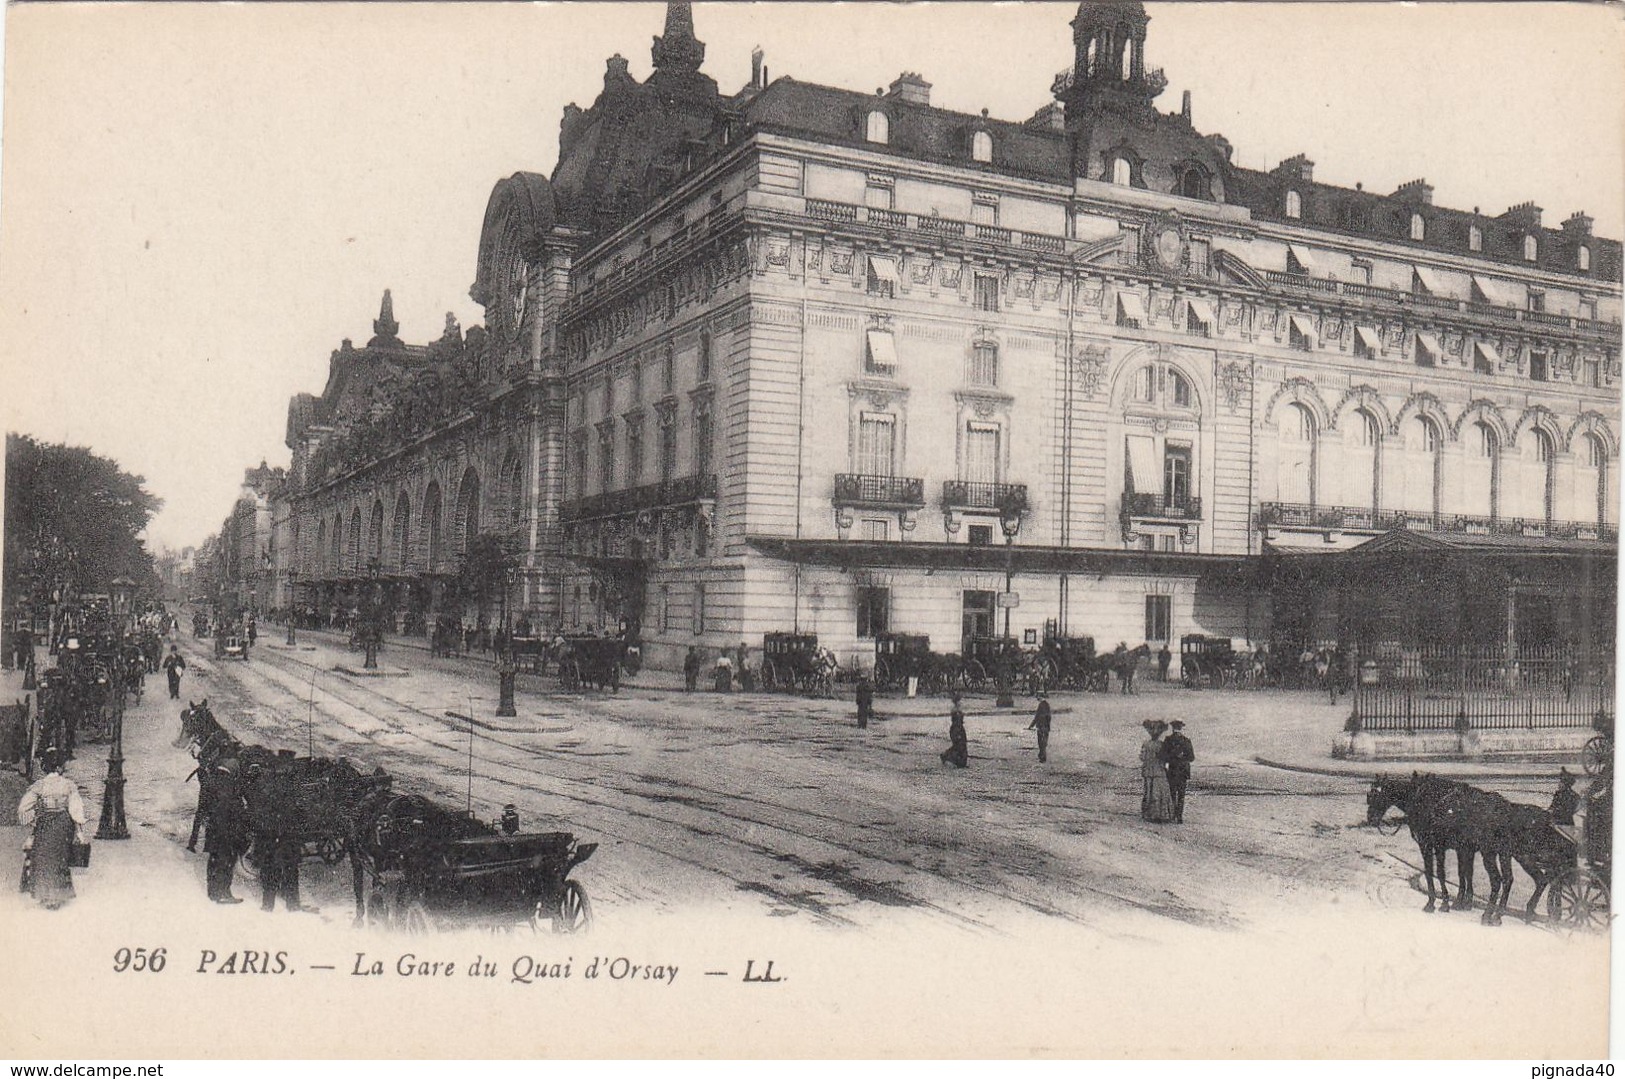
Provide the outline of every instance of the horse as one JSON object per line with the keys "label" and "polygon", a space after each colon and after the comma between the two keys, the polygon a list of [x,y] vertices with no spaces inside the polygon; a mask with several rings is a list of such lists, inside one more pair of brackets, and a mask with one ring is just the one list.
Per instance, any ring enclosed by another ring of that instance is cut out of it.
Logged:
{"label": "horse", "polygon": [[216,720],[208,704],[208,699],[204,698],[201,702],[188,701],[188,707],[180,712],[181,725],[177,736],[172,743],[172,748],[181,748],[189,743],[201,744],[212,734],[223,729]]}
{"label": "horse", "polygon": [[1512,881],[1512,864],[1515,860],[1530,877],[1535,886],[1524,912],[1524,921],[1534,921],[1539,900],[1549,884],[1566,867],[1574,864],[1575,846],[1554,825],[1549,811],[1536,806],[1511,802],[1503,797],[1464,785],[1475,810],[1474,824],[1480,831],[1481,852],[1487,871],[1492,873],[1492,889],[1481,920],[1488,925],[1500,925],[1508,904]]}
{"label": "horse", "polygon": [[402,795],[390,790],[387,775],[377,775],[382,784],[364,795],[351,814],[349,848],[355,904],[354,925],[363,926],[367,912],[364,890],[365,871],[370,868],[375,878],[385,872],[405,872],[409,877],[422,875],[440,845],[452,841],[499,834],[496,828],[472,816],[445,808],[420,795]]}
{"label": "horse", "polygon": [[1135,674],[1140,661],[1148,657],[1151,652],[1148,644],[1143,644],[1131,650],[1121,643],[1116,650],[1106,657],[1108,669],[1117,675],[1120,685],[1120,692],[1124,695],[1135,694],[1134,683]]}
{"label": "horse", "polygon": [[[1378,824],[1391,806],[1401,809],[1421,855],[1429,898],[1423,910],[1431,913],[1437,909],[1441,892],[1444,912],[1452,909],[1445,873],[1446,852],[1455,849],[1460,880],[1455,908],[1465,910],[1472,907],[1474,862],[1478,850],[1463,833],[1459,810],[1455,804],[1461,785],[1440,779],[1436,776],[1414,773],[1409,780],[1375,777],[1367,795],[1367,824]],[[1437,894],[1434,886],[1435,872],[1439,882]]]}

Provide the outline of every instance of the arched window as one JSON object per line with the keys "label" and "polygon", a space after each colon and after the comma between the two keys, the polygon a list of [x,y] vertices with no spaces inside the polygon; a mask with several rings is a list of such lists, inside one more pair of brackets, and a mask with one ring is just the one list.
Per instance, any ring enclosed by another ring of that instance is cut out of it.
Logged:
{"label": "arched window", "polygon": [[991,135],[985,131],[976,131],[972,137],[972,156],[975,161],[985,163],[991,163],[993,155],[993,141]]}
{"label": "arched window", "polygon": [[1152,402],[1155,398],[1155,372],[1153,366],[1145,366],[1138,371],[1135,376],[1133,390],[1133,397],[1135,401],[1146,403]]}
{"label": "arched window", "polygon": [[1126,82],[1131,80],[1132,76],[1132,55],[1133,51],[1131,43],[1125,41],[1122,53],[1121,74],[1122,80]]}
{"label": "arched window", "polygon": [[1471,225],[1468,230],[1468,241],[1470,251],[1477,252],[1482,252],[1483,248],[1483,234],[1481,229],[1475,225]]}
{"label": "arched window", "polygon": [[866,140],[873,143],[884,144],[889,143],[889,119],[884,112],[876,110],[868,114],[866,122]]}
{"label": "arched window", "polygon": [[1463,465],[1465,473],[1463,489],[1464,511],[1468,515],[1493,518],[1498,515],[1499,491],[1499,441],[1493,429],[1482,421],[1477,421],[1468,432],[1466,453]]}
{"label": "arched window", "polygon": [[1410,239],[1414,241],[1421,241],[1426,239],[1426,224],[1421,214],[1413,212],[1410,218],[1409,231]]}
{"label": "arched window", "polygon": [[360,507],[356,506],[351,511],[347,544],[347,567],[353,572],[359,571],[362,567],[362,523]]}
{"label": "arched window", "polygon": [[517,452],[511,450],[503,466],[502,487],[503,511],[506,528],[517,533],[523,525],[524,498],[523,471],[522,461]]}
{"label": "arched window", "polygon": [[1316,424],[1312,412],[1304,405],[1294,402],[1283,407],[1279,417],[1277,435],[1277,501],[1310,506],[1315,502],[1316,442]]}
{"label": "arched window", "polygon": [[1111,183],[1123,186],[1132,186],[1132,167],[1128,159],[1120,156],[1113,160],[1111,168]]}
{"label": "arched window", "polygon": [[1529,432],[1531,445],[1526,450],[1525,472],[1523,487],[1525,502],[1523,516],[1549,522],[1554,518],[1555,486],[1555,445],[1548,432],[1537,428]]}
{"label": "arched window", "polygon": [[1590,433],[1582,435],[1576,458],[1575,516],[1583,520],[1594,521],[1600,525],[1606,523],[1609,485],[1607,448],[1600,437]]}
{"label": "arched window", "polygon": [[1538,240],[1532,233],[1523,237],[1523,257],[1525,261],[1533,262],[1536,261],[1538,254]]}
{"label": "arched window", "polygon": [[1378,505],[1378,492],[1381,436],[1378,421],[1369,411],[1360,408],[1348,418],[1342,480],[1344,487],[1343,498],[1348,506],[1376,509]]}
{"label": "arched window", "polygon": [[1398,490],[1390,497],[1390,504],[1397,498],[1400,508],[1410,513],[1432,516],[1440,511],[1442,456],[1440,430],[1434,422],[1423,416],[1415,416],[1406,421],[1403,432],[1403,462],[1396,478]]}
{"label": "arched window", "polygon": [[330,545],[329,552],[330,560],[328,568],[330,573],[337,575],[343,570],[342,552],[343,519],[341,514],[335,516],[333,527],[330,537]]}
{"label": "arched window", "polygon": [[1172,395],[1174,405],[1182,407],[1190,407],[1192,403],[1192,395],[1190,383],[1180,372],[1170,370],[1169,374],[1172,385]]}
{"label": "arched window", "polygon": [[384,508],[381,499],[376,499],[373,507],[369,524],[367,549],[368,557],[382,561],[383,550]]}
{"label": "arched window", "polygon": [[397,498],[394,510],[390,544],[392,565],[398,570],[407,570],[411,564],[410,531],[410,503],[407,494],[403,492]]}
{"label": "arched window", "polygon": [[1085,73],[1087,77],[1092,77],[1095,73],[1096,69],[1097,51],[1097,39],[1091,38],[1088,43],[1086,52]]}
{"label": "arched window", "polygon": [[1578,269],[1582,271],[1589,271],[1591,268],[1591,255],[1590,248],[1585,245],[1581,245],[1577,251],[1577,261]]}
{"label": "arched window", "polygon": [[327,525],[325,519],[318,522],[316,548],[317,558],[320,569],[325,572],[326,568],[327,552],[326,543]]}
{"label": "arched window", "polygon": [[1297,219],[1301,217],[1302,207],[1301,195],[1296,190],[1290,190],[1286,193],[1285,206],[1285,213],[1288,218]]}
{"label": "arched window", "polygon": [[427,559],[425,569],[430,572],[435,572],[442,558],[442,499],[441,490],[437,482],[431,482],[425,493],[424,507],[421,520]]}
{"label": "arched window", "polygon": [[472,466],[465,471],[458,490],[456,505],[456,538],[461,544],[459,553],[467,554],[480,531],[481,482],[478,473]]}
{"label": "arched window", "polygon": [[1175,193],[1187,198],[1207,200],[1211,198],[1211,184],[1205,171],[1198,166],[1190,165],[1182,170]]}

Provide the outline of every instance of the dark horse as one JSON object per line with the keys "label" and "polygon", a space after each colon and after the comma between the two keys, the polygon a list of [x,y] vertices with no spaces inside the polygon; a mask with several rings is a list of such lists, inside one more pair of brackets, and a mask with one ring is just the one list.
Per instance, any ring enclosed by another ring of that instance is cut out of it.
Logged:
{"label": "dark horse", "polygon": [[1117,649],[1106,657],[1108,667],[1119,679],[1121,694],[1135,694],[1134,683],[1135,675],[1140,661],[1148,657],[1151,652],[1148,644],[1143,644],[1131,650],[1120,644]]}
{"label": "dark horse", "polygon": [[[1396,807],[1405,813],[1405,820],[1421,854],[1429,898],[1423,910],[1433,913],[1441,896],[1444,911],[1451,911],[1452,905],[1446,882],[1445,860],[1448,850],[1456,850],[1460,881],[1455,909],[1471,909],[1473,897],[1474,860],[1478,850],[1462,832],[1459,814],[1451,812],[1456,789],[1462,785],[1442,780],[1436,776],[1414,773],[1410,779],[1375,778],[1367,796],[1367,823],[1374,825],[1380,822],[1390,807]],[[1438,893],[1434,886],[1435,874],[1438,880]]]}
{"label": "dark horse", "polygon": [[352,813],[349,847],[355,903],[355,925],[364,925],[367,909],[364,885],[365,870],[370,869],[375,878],[387,872],[403,872],[410,876],[419,875],[439,847],[448,841],[496,835],[498,829],[469,815],[448,810],[422,796],[401,794],[390,790],[384,776],[381,783],[361,800]]}

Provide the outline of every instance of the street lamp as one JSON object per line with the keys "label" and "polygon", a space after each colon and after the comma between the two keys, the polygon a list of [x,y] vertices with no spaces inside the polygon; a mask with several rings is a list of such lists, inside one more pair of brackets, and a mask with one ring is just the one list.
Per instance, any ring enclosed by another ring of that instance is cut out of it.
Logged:
{"label": "street lamp", "polygon": [[368,575],[371,582],[369,601],[369,613],[364,631],[365,637],[365,650],[364,669],[376,669],[379,638],[381,634],[380,625],[379,581],[380,573],[380,563],[378,557],[370,557],[367,564]]}
{"label": "street lamp", "polygon": [[289,605],[287,613],[287,620],[286,645],[291,647],[296,645],[296,622],[298,611],[296,586],[298,571],[290,568],[287,572],[289,584]]}
{"label": "street lamp", "polygon": [[[124,785],[122,741],[124,712],[124,687],[122,674],[116,662],[109,678],[113,718],[112,740],[104,785],[101,814],[96,839],[120,840],[129,838],[124,807]],[[135,582],[120,576],[110,583],[109,590],[113,608],[115,639],[120,641]]]}
{"label": "street lamp", "polygon": [[516,568],[510,563],[504,570],[504,588],[502,609],[503,641],[498,657],[497,668],[499,676],[499,701],[496,716],[504,718],[513,717],[517,715],[514,700],[516,667],[513,651],[511,617],[509,599],[516,576]]}
{"label": "street lamp", "polygon": [[1020,529],[1026,503],[1019,487],[1008,491],[1000,501],[1000,525],[1006,540],[1006,568],[1004,592],[1001,602],[1004,607],[1004,625],[998,681],[998,696],[994,706],[1001,708],[1014,707],[1014,702],[1011,689],[1011,665],[1013,657],[1008,654],[1011,628],[1011,611],[1013,604],[1013,543]]}

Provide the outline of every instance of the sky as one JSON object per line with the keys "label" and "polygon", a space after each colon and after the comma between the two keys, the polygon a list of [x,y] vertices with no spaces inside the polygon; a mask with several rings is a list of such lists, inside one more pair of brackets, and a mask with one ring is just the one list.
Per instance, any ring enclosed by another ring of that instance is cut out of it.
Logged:
{"label": "sky", "polygon": [[[552,172],[564,104],[590,105],[602,86],[605,58],[620,52],[646,78],[662,4],[81,4],[7,5],[0,166],[0,420],[8,430],[89,446],[142,476],[166,505],[148,531],[154,546],[194,545],[219,528],[249,466],[288,463],[283,441],[289,396],[322,390],[331,353],[345,337],[365,342],[386,286],[407,342],[436,338],[450,310],[467,329],[483,316],[468,297],[485,205],[495,182],[517,170]],[[1417,177],[1433,184],[1436,204],[1495,213],[1533,199],[1551,226],[1583,208],[1604,237],[1625,234],[1625,20],[1619,4],[1152,4],[1146,64],[1166,69],[1165,112],[1191,90],[1197,128],[1226,135],[1241,166],[1265,169],[1301,151],[1316,162],[1316,179],[1386,192]],[[708,46],[705,68],[729,94],[748,80],[752,46],[764,48],[769,74],[867,91],[907,70],[923,73],[939,106],[1022,121],[1048,101],[1052,76],[1071,64],[1070,4],[700,4],[694,6],[697,34]]]}

